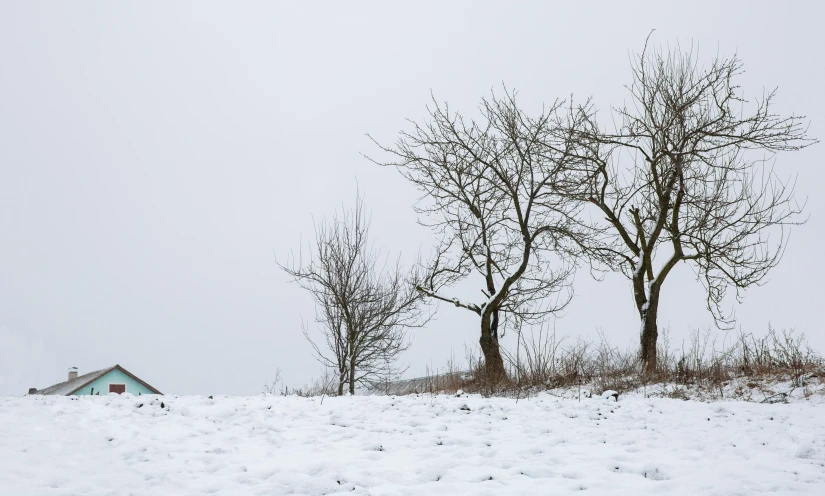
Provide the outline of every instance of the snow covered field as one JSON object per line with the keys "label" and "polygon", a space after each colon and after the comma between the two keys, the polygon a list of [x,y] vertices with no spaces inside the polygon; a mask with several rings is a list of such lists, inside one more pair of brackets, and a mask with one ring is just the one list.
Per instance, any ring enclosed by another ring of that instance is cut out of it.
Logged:
{"label": "snow covered field", "polygon": [[738,402],[707,403],[627,396],[614,403],[598,398],[576,401],[543,394],[525,401],[499,398],[436,396],[317,398],[277,397],[79,397],[0,398],[0,495],[277,495],[281,494],[430,495],[582,494],[678,494],[747,495],[760,493],[825,495],[825,403],[800,402],[773,405]]}

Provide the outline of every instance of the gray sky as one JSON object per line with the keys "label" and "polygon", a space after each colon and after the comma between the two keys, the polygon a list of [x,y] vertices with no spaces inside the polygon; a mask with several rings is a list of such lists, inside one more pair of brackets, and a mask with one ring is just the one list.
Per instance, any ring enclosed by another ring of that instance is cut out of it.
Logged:
{"label": "gray sky", "polygon": [[[639,50],[651,28],[654,44],[698,42],[703,54],[739,52],[748,72],[740,79],[747,95],[778,85],[778,110],[808,115],[811,135],[825,139],[825,40],[820,3],[707,2],[693,8],[684,2],[535,2],[406,2],[403,7],[386,3],[166,2],[1,2],[0,7],[0,394],[18,393],[64,380],[68,366],[78,366],[81,373],[119,363],[166,393],[256,394],[279,366],[288,385],[301,385],[320,372],[300,331],[301,317],[312,319],[311,298],[289,282],[274,263],[312,234],[312,221],[353,200],[357,179],[372,212],[375,243],[408,259],[431,246],[432,236],[414,221],[415,192],[395,171],[374,166],[359,154],[375,152],[365,132],[388,143],[405,124],[404,118],[422,119],[431,92],[457,109],[473,112],[480,97],[503,83],[518,90],[526,108],[575,93],[577,99],[593,95],[600,109],[622,102],[630,50]],[[799,175],[798,194],[808,198],[809,223],[793,232],[785,258],[767,286],[750,290],[736,310],[742,328],[761,335],[770,324],[805,332],[814,346],[825,352],[821,315],[825,269],[819,244],[825,227],[825,179],[820,146],[778,158],[778,171]],[[636,343],[638,327],[628,282],[616,275],[599,284],[580,272],[576,286],[577,297],[556,325],[558,334],[593,336],[599,327],[618,345]],[[443,366],[452,352],[463,359],[465,343],[477,347],[477,322],[469,312],[442,306],[435,322],[418,332],[406,358],[416,376],[428,365]],[[660,321],[678,342],[694,327],[711,325],[701,289],[685,265],[664,285]]]}

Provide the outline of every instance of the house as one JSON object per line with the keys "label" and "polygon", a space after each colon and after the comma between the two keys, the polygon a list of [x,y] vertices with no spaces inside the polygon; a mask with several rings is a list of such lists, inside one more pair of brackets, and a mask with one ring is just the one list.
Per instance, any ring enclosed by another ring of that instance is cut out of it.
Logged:
{"label": "house", "polygon": [[79,376],[76,367],[69,368],[68,380],[40,390],[32,387],[28,394],[73,396],[80,395],[95,395],[113,393],[120,394],[126,392],[134,395],[151,394],[163,394],[155,388],[117,364],[108,368],[92,372]]}

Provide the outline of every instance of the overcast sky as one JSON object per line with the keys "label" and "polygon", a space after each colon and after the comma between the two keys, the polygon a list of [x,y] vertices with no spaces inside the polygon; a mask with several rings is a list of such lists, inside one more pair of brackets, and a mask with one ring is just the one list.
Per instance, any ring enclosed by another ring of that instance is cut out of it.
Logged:
{"label": "overcast sky", "polygon": [[[405,125],[405,118],[422,119],[431,91],[454,108],[472,113],[481,97],[503,83],[517,90],[527,110],[557,98],[593,96],[602,110],[622,102],[629,77],[628,53],[640,49],[652,28],[654,44],[697,42],[703,54],[740,54],[747,72],[740,80],[747,96],[778,85],[777,110],[808,115],[811,135],[825,138],[825,40],[820,3],[709,2],[694,7],[692,2],[431,2],[380,3],[340,2],[34,2],[0,0],[0,394],[17,394],[65,380],[67,367],[76,365],[82,373],[118,363],[166,393],[256,394],[279,367],[287,384],[299,386],[321,372],[300,332],[301,318],[312,319],[312,301],[276,267],[275,257],[284,257],[311,234],[314,220],[353,200],[357,180],[373,213],[373,239],[380,247],[409,259],[432,246],[433,238],[411,211],[417,194],[394,170],[378,168],[360,155],[375,152],[365,132],[388,143]],[[779,173],[799,176],[798,194],[808,198],[809,223],[793,231],[785,257],[766,286],[749,290],[736,311],[741,328],[760,335],[771,324],[804,332],[819,351],[825,351],[822,317],[825,271],[821,243],[825,229],[825,180],[821,145],[777,158]],[[576,278],[576,298],[556,324],[557,333],[593,337],[599,327],[619,346],[635,345],[639,328],[628,282],[617,275],[598,283],[582,272]],[[414,376],[445,364],[451,353],[463,359],[465,344],[477,348],[478,323],[469,312],[442,306],[434,323],[416,333],[406,359]],[[680,266],[664,287],[660,321],[678,343],[693,328],[712,325],[701,291],[688,266]]]}

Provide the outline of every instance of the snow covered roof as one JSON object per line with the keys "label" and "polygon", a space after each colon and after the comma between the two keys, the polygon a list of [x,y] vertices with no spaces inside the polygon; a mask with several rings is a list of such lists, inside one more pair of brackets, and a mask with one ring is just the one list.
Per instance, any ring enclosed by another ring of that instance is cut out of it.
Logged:
{"label": "snow covered roof", "polygon": [[150,385],[146,383],[117,364],[114,366],[85,374],[71,380],[56,384],[38,391],[34,394],[43,395],[59,395],[68,396],[110,372],[114,370],[119,370],[144,386],[156,394],[163,394]]}

